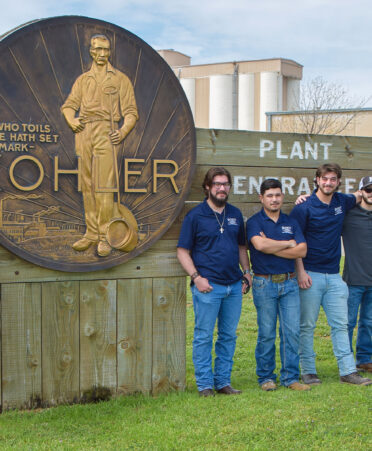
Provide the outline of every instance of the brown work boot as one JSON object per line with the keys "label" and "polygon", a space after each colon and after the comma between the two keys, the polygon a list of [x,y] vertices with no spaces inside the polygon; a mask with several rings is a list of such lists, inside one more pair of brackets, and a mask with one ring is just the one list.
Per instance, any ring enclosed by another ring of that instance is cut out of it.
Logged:
{"label": "brown work boot", "polygon": [[356,366],[358,370],[370,372],[372,372],[372,363],[361,363],[363,364],[359,364]]}
{"label": "brown work boot", "polygon": [[97,252],[99,256],[103,257],[108,256],[111,252],[112,249],[108,242],[104,240],[100,240],[97,247]]}
{"label": "brown work boot", "polygon": [[367,386],[372,384],[372,380],[368,378],[364,378],[360,376],[358,372],[355,372],[348,375],[342,376],[340,378],[340,382],[342,383],[346,383],[356,385]]}
{"label": "brown work boot", "polygon": [[74,250],[79,251],[83,251],[87,250],[90,246],[96,243],[96,241],[88,239],[89,238],[84,237],[74,243],[73,244],[72,246]]}
{"label": "brown work boot", "polygon": [[237,395],[242,393],[242,391],[238,390],[237,390],[233,388],[229,385],[217,390],[218,395],[219,394],[232,395]]}
{"label": "brown work boot", "polygon": [[294,382],[287,387],[290,389],[296,391],[306,391],[311,390],[311,386],[306,384],[302,384],[298,382]]}
{"label": "brown work boot", "polygon": [[270,380],[261,385],[261,389],[264,391],[275,391],[277,388],[277,386],[274,381]]}

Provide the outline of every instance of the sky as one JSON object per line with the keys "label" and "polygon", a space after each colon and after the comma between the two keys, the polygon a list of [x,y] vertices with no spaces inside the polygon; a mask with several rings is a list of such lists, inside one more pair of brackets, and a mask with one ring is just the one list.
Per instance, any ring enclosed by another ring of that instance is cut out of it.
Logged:
{"label": "sky", "polygon": [[7,2],[1,0],[0,35],[30,20],[65,15],[80,15],[111,22],[137,35],[155,49],[173,49],[191,56],[191,64],[200,64],[281,57],[294,60],[304,66],[304,81],[321,75],[325,80],[345,86],[358,105],[361,98],[370,98],[365,105],[372,108],[372,7],[369,0],[257,0],[102,0],[14,0]]}

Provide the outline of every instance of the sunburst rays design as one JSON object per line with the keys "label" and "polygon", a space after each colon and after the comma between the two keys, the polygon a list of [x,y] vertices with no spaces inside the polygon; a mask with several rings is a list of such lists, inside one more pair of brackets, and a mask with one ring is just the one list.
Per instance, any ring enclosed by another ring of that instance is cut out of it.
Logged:
{"label": "sunburst rays design", "polygon": [[[88,255],[86,264],[75,264],[74,253],[62,256],[63,262],[54,266],[59,269],[84,270],[104,268],[130,259],[144,250],[164,233],[181,209],[192,174],[195,157],[195,135],[192,117],[185,96],[172,71],[159,55],[134,35],[111,24],[92,19],[69,16],[38,21],[5,36],[0,43],[0,121],[6,123],[49,124],[53,133],[59,135],[58,142],[54,144],[36,142],[31,154],[43,162],[45,169],[44,181],[37,191],[43,198],[30,200],[36,209],[47,209],[59,205],[59,210],[51,210],[51,218],[57,222],[84,225],[82,196],[77,190],[77,176],[59,174],[59,188],[57,192],[53,191],[54,157],[58,155],[60,169],[77,169],[77,163],[73,135],[59,109],[67,97],[76,78],[90,68],[89,42],[91,36],[98,33],[108,35],[111,42],[111,62],[115,68],[126,74],[133,84],[139,113],[139,120],[124,142],[117,146],[121,203],[131,210],[139,225],[147,235],[143,237],[136,249],[128,254],[115,252],[104,260],[96,255]],[[180,194],[175,193],[168,179],[159,177],[156,194],[152,192],[153,177],[152,158],[163,160],[174,159],[180,168],[176,178]],[[146,187],[147,193],[124,193],[124,158],[142,159],[140,175],[129,175],[130,187]],[[7,172],[15,153],[3,153],[0,162],[0,173],[3,181],[0,199],[17,191],[10,182]],[[17,180],[26,186],[34,183],[32,174],[17,174]],[[37,263],[48,266],[48,261],[41,256]],[[21,251],[17,254],[33,261],[33,256],[26,255]],[[2,244],[7,245],[6,235],[3,239]],[[23,215],[28,218],[32,214],[27,212]],[[11,248],[16,254],[18,249]]]}

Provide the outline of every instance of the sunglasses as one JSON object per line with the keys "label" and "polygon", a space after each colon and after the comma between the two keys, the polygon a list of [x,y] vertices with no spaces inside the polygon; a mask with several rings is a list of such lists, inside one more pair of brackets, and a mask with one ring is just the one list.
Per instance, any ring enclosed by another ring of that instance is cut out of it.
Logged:
{"label": "sunglasses", "polygon": [[369,194],[372,193],[372,186],[364,188],[363,187],[363,191],[364,191]]}

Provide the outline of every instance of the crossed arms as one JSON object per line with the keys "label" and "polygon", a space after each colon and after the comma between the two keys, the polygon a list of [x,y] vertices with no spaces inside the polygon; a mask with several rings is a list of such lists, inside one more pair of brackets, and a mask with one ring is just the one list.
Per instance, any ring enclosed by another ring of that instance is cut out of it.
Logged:
{"label": "crossed arms", "polygon": [[251,242],[255,249],[261,252],[268,254],[272,254],[276,256],[289,259],[293,259],[302,258],[306,256],[307,250],[307,246],[305,242],[297,244],[296,240],[274,240],[266,237],[264,233],[260,231],[260,236],[256,235],[251,238]]}

